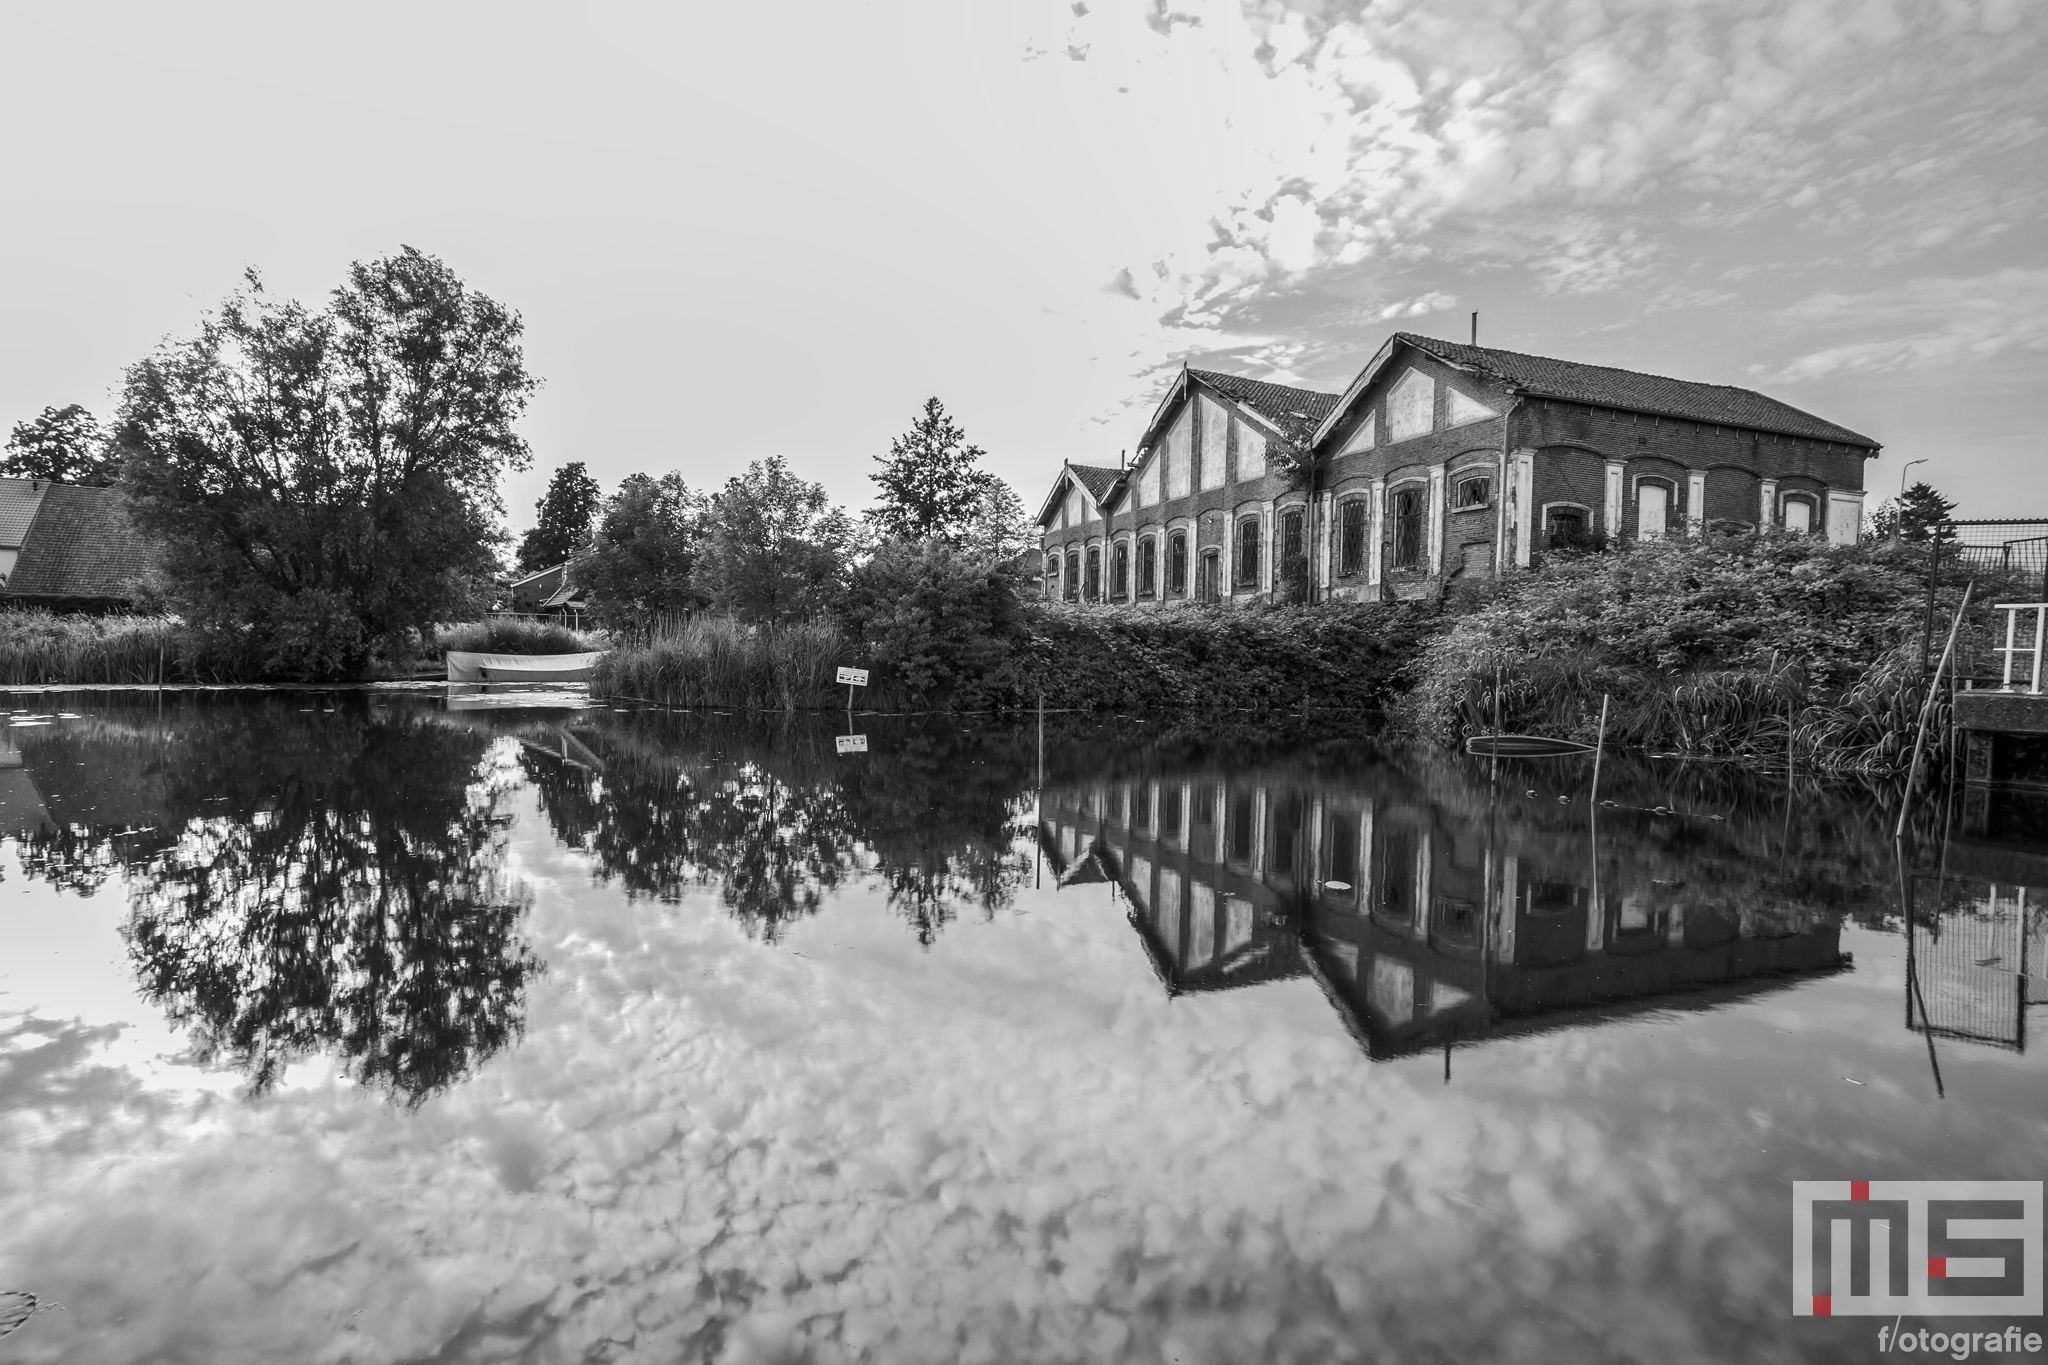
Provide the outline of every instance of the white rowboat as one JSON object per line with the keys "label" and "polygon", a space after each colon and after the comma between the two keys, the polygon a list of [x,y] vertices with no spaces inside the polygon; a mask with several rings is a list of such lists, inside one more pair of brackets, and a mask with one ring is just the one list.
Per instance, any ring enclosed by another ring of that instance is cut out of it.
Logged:
{"label": "white rowboat", "polygon": [[551,682],[586,681],[603,652],[544,655],[526,655],[449,651],[446,655],[447,679],[451,682]]}

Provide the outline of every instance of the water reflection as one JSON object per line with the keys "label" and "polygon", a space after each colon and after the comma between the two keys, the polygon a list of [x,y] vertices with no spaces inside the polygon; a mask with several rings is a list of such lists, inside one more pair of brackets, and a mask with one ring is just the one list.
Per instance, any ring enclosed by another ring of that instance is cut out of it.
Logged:
{"label": "water reflection", "polygon": [[[1931,849],[1921,865],[1906,874],[1902,891],[1907,917],[1907,1024],[1928,1037],[1931,1055],[1936,1038],[2024,1050],[2029,1042],[2028,1010],[2048,1002],[2048,843],[2041,842],[2048,823],[2041,798],[2005,792],[1997,802],[1979,790],[1972,810],[1964,812],[1965,830]],[[1995,840],[1983,828],[1995,812],[2006,827]]]}
{"label": "water reflection", "polygon": [[502,873],[512,778],[486,764],[487,736],[409,710],[353,705],[308,710],[284,704],[221,706],[187,698],[162,715],[140,710],[15,731],[27,785],[9,789],[7,812],[26,874],[84,893],[124,870],[131,908],[122,934],[141,993],[190,1034],[199,1060],[225,1062],[246,1074],[253,1094],[270,1089],[293,1060],[326,1053],[356,1080],[412,1105],[460,1080],[519,1035],[526,985],[543,967],[519,932],[531,897]]}
{"label": "water reflection", "polygon": [[1584,775],[1560,766],[1517,765],[1497,783],[1452,757],[1418,754],[1324,770],[1235,758],[1156,766],[1115,780],[1059,784],[1045,794],[1040,838],[1062,881],[1111,880],[1128,900],[1131,923],[1170,993],[1224,989],[1302,974],[1314,977],[1371,1057],[1393,1057],[1460,1041],[1623,1016],[1646,1007],[1699,1008],[1844,968],[1839,912],[1806,894],[1808,882],[1824,873],[1837,899],[1868,906],[1883,899],[1883,862],[1842,839],[1854,826],[1822,796],[1809,795],[1798,810],[1775,811],[1737,783],[1673,793],[1668,775],[1623,771],[1608,789],[1618,797],[1596,808],[1583,790]]}
{"label": "water reflection", "polygon": [[596,875],[637,895],[674,902],[688,889],[709,885],[750,933],[773,943],[793,921],[814,914],[830,892],[856,876],[877,878],[919,941],[926,944],[963,912],[989,917],[1008,906],[1032,873],[1029,861],[1014,845],[1030,825],[1021,788],[1027,737],[938,727],[906,730],[869,755],[839,756],[829,729],[805,723],[591,710],[559,722],[507,722],[522,740],[520,762],[558,839],[593,856]]}

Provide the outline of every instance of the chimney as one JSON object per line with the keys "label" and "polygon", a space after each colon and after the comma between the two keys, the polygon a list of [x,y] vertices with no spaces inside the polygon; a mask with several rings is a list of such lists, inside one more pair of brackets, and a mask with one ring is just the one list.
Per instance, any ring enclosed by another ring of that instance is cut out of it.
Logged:
{"label": "chimney", "polygon": [[1478,327],[1479,313],[1475,310],[1471,315],[1471,345],[1477,348],[1478,338]]}

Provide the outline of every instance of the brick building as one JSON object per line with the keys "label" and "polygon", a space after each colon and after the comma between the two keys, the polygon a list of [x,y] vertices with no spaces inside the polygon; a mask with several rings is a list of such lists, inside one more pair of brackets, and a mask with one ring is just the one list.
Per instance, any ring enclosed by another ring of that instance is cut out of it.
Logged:
{"label": "brick building", "polygon": [[1065,465],[1039,515],[1048,595],[1064,600],[1145,605],[1165,602],[1406,598],[1436,594],[1454,580],[1529,567],[1546,548],[1699,533],[1707,526],[1803,531],[1854,544],[1862,520],[1863,465],[1880,447],[1868,438],[1750,390],[1679,380],[1396,333],[1340,396],[1185,367],[1151,418],[1130,468]]}

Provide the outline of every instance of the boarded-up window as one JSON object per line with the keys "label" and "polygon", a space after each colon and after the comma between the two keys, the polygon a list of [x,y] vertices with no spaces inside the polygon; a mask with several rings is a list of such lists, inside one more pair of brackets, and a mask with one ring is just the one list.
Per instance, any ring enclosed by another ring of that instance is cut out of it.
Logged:
{"label": "boarded-up window", "polygon": [[1066,558],[1065,579],[1065,601],[1078,601],[1081,580],[1080,557],[1078,551],[1068,553]]}
{"label": "boarded-up window", "polygon": [[1168,545],[1168,572],[1169,590],[1176,595],[1185,595],[1188,590],[1188,545],[1186,532],[1176,531],[1170,534]]}
{"label": "boarded-up window", "polygon": [[1128,596],[1130,580],[1130,545],[1126,542],[1121,542],[1114,548],[1112,566],[1112,592],[1115,597],[1121,599]]}
{"label": "boarded-up window", "polygon": [[1056,551],[1045,555],[1044,578],[1045,595],[1049,598],[1057,598],[1059,592],[1061,561],[1061,556]]}
{"label": "boarded-up window", "polygon": [[1138,595],[1142,598],[1155,597],[1157,592],[1157,543],[1155,537],[1147,536],[1138,540]]}
{"label": "boarded-up window", "polygon": [[1255,517],[1242,519],[1237,525],[1238,536],[1234,566],[1234,585],[1239,588],[1255,588],[1259,581],[1260,521]]}
{"label": "boarded-up window", "polygon": [[1098,601],[1101,597],[1101,552],[1099,548],[1091,548],[1086,551],[1085,596],[1088,601]]}
{"label": "boarded-up window", "polygon": [[1201,441],[1199,486],[1203,489],[1221,488],[1225,483],[1226,463],[1226,444],[1229,420],[1227,412],[1214,400],[1205,396],[1200,399],[1201,419]]}
{"label": "boarded-up window", "polygon": [[1419,567],[1421,563],[1424,531],[1423,516],[1425,494],[1422,488],[1406,488],[1393,493],[1392,500],[1393,544],[1393,567],[1408,569]]}
{"label": "boarded-up window", "polygon": [[1397,442],[1428,434],[1434,426],[1435,383],[1429,376],[1410,369],[1393,387],[1388,398],[1388,433],[1391,441]]}
{"label": "boarded-up window", "polygon": [[1364,499],[1353,499],[1340,506],[1340,574],[1348,576],[1361,572],[1365,564],[1367,503]]}
{"label": "boarded-up window", "polygon": [[1173,424],[1162,444],[1165,465],[1166,497],[1170,499],[1185,497],[1191,492],[1190,472],[1190,434],[1191,420],[1189,410],[1185,407]]}
{"label": "boarded-up window", "polygon": [[1261,477],[1266,473],[1266,437],[1240,420],[1237,424],[1237,476],[1240,481]]}
{"label": "boarded-up window", "polygon": [[1790,532],[1809,533],[1814,529],[1813,502],[1803,497],[1786,498],[1784,505],[1784,529]]}

